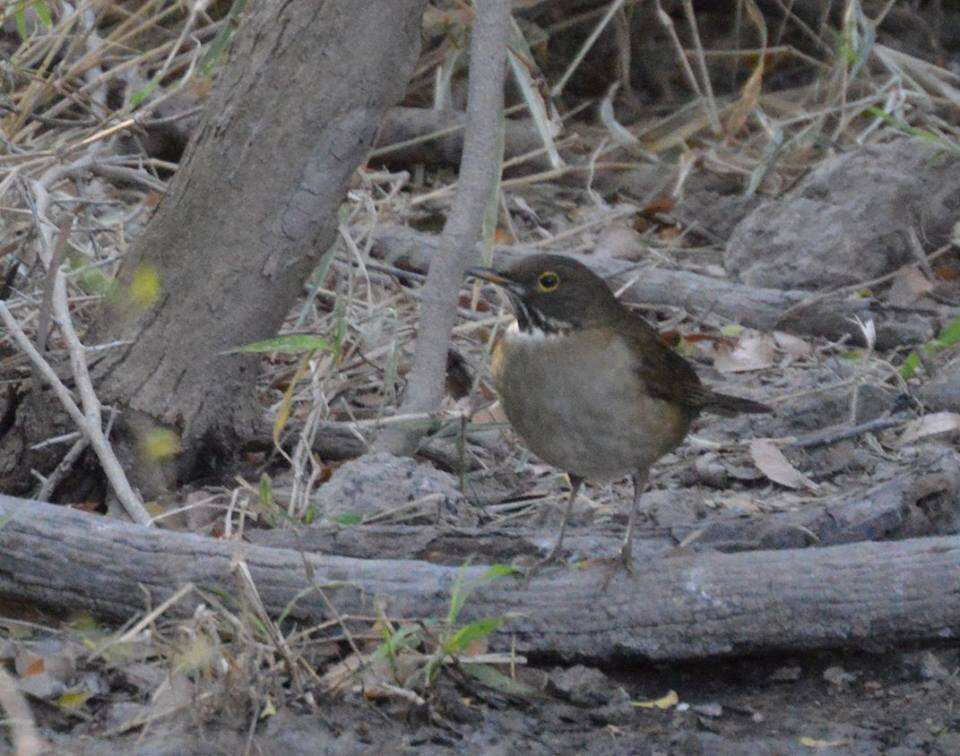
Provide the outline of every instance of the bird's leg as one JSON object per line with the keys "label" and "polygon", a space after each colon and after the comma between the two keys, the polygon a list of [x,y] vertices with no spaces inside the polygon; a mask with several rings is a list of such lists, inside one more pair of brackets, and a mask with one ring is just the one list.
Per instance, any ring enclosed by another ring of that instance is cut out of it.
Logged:
{"label": "bird's leg", "polygon": [[635,527],[641,511],[640,502],[648,481],[648,469],[636,472],[632,477],[634,488],[633,499],[624,540],[620,552],[620,557],[623,565],[628,571],[632,571],[632,549]]}
{"label": "bird's leg", "polygon": [[560,529],[557,540],[546,557],[535,564],[533,566],[528,573],[529,577],[542,567],[554,562],[560,554],[569,518],[575,501],[584,479],[569,473],[571,488],[569,496],[566,502],[561,522]]}

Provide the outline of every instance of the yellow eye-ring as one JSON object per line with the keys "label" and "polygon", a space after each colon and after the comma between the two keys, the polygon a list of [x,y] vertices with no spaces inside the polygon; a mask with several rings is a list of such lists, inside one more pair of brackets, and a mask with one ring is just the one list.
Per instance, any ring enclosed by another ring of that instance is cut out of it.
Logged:
{"label": "yellow eye-ring", "polygon": [[538,287],[543,292],[550,292],[554,290],[559,286],[560,280],[558,275],[551,271],[546,271],[548,272],[541,273],[538,278]]}

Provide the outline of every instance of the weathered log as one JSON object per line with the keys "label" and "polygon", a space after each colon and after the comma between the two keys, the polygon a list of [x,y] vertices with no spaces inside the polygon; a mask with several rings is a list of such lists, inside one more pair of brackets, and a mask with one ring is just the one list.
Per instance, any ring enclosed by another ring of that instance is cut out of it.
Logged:
{"label": "weathered log", "polygon": [[[811,302],[811,294],[806,291],[759,288],[688,272],[649,268],[639,271],[635,263],[598,254],[591,256],[574,255],[600,275],[618,284],[637,278],[621,297],[624,302],[681,307],[701,313],[711,313],[746,326],[766,331],[777,329],[804,335],[824,336],[833,340],[846,336],[856,343],[863,342],[862,331],[851,318],[874,319],[877,330],[877,348],[883,350],[906,344],[924,343],[934,336],[929,319],[908,310],[886,307],[872,299],[823,299]],[[426,270],[430,256],[437,250],[436,237],[404,227],[386,224],[375,229],[375,253],[416,270]],[[494,264],[505,263],[518,252],[501,248],[494,253]]]}
{"label": "weathered log", "polygon": [[[494,647],[562,657],[621,663],[625,657],[665,660],[776,650],[867,646],[955,637],[960,627],[960,536],[881,543],[862,543],[817,549],[686,555],[636,564],[634,574],[619,573],[603,588],[609,567],[545,570],[529,583],[508,578],[479,587],[467,600],[462,619],[511,614],[511,621],[491,639]],[[143,610],[145,592],[155,604],[189,581],[227,596],[236,595],[235,558],[245,560],[267,610],[277,614],[293,601],[291,616],[314,622],[329,617],[325,597],[344,615],[370,614],[374,599],[381,596],[391,617],[444,617],[458,568],[408,560],[361,560],[313,555],[142,527],[73,510],[0,496],[0,595],[68,610],[81,608],[102,617],[124,620]],[[173,609],[190,613],[202,599],[191,593]],[[481,580],[486,568],[472,565],[463,572],[468,583]],[[311,585],[324,588],[324,596],[307,590]]]}
{"label": "weathered log", "polygon": [[[453,110],[437,111],[432,109],[396,107],[387,111],[378,133],[375,150],[369,161],[373,165],[384,163],[391,165],[412,165],[420,163],[430,166],[459,167],[467,118],[466,112]],[[508,159],[538,150],[544,144],[531,120],[505,119],[504,157]],[[547,159],[541,156],[532,158],[524,164],[526,171],[546,170],[551,167]]]}

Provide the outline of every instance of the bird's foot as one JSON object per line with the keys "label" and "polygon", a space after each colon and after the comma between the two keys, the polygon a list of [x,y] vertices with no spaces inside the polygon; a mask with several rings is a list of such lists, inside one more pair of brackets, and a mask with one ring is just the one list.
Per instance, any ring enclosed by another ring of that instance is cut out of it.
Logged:
{"label": "bird's foot", "polygon": [[525,582],[528,586],[534,576],[544,568],[553,564],[558,564],[562,563],[560,543],[557,543],[546,556],[533,564],[525,570]]}
{"label": "bird's foot", "polygon": [[631,545],[625,543],[616,556],[606,558],[598,561],[604,563],[607,568],[601,586],[601,591],[606,591],[613,578],[622,571],[627,573],[632,576],[634,573]]}

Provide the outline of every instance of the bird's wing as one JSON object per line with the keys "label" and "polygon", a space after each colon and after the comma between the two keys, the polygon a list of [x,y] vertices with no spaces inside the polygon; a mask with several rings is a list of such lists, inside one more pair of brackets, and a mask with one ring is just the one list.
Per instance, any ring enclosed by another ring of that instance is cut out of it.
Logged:
{"label": "bird's wing", "polygon": [[718,393],[702,384],[692,365],[680,355],[662,342],[657,331],[639,316],[624,310],[629,319],[619,331],[626,334],[637,355],[635,371],[644,383],[649,395],[683,406],[694,413],[703,410],[729,416],[740,414],[767,413],[772,411],[768,406],[752,400]]}
{"label": "bird's wing", "polygon": [[683,357],[661,342],[659,335],[642,317],[624,309],[625,318],[619,330],[632,346],[637,355],[635,371],[644,384],[648,395],[696,410],[703,406],[711,392],[703,385],[694,369]]}

